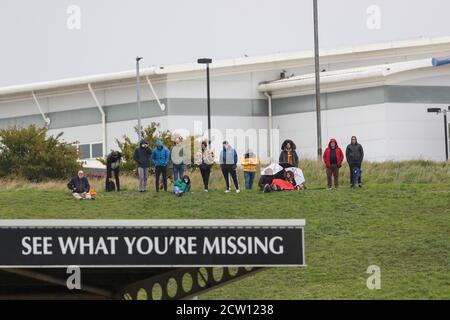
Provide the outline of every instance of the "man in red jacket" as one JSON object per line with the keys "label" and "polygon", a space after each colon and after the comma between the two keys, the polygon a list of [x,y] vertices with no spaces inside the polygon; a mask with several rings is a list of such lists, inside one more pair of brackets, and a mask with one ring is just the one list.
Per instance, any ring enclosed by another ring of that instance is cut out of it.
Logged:
{"label": "man in red jacket", "polygon": [[338,189],[339,179],[339,169],[342,165],[344,157],[342,150],[338,146],[336,139],[331,139],[323,155],[323,159],[325,163],[326,167],[327,178],[328,190],[331,190],[332,184],[332,176],[334,179],[334,183],[335,189]]}

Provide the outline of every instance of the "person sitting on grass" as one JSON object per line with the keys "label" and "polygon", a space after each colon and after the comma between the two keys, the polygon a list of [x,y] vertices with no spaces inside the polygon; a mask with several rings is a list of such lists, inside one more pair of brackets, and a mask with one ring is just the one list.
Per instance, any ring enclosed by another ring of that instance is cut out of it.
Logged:
{"label": "person sitting on grass", "polygon": [[302,185],[297,185],[294,173],[291,171],[287,171],[285,174],[285,178],[283,179],[273,179],[273,180],[270,184],[266,184],[263,188],[263,192],[280,191],[305,190],[304,189],[306,188]]}
{"label": "person sitting on grass", "polygon": [[73,197],[78,200],[87,199],[93,199],[91,198],[90,189],[90,185],[87,179],[84,175],[84,174],[83,170],[79,170],[76,176],[71,179],[67,185],[68,187],[72,192]]}
{"label": "person sitting on grass", "polygon": [[297,185],[297,181],[296,181],[294,172],[290,171],[287,171],[285,180],[291,184],[293,185],[296,190],[305,190],[306,188],[305,184],[304,183],[299,185],[298,183]]}
{"label": "person sitting on grass", "polygon": [[190,191],[191,183],[189,176],[185,175],[184,175],[182,179],[177,179],[174,184],[173,191],[173,193],[176,195],[174,196],[180,197],[185,193]]}

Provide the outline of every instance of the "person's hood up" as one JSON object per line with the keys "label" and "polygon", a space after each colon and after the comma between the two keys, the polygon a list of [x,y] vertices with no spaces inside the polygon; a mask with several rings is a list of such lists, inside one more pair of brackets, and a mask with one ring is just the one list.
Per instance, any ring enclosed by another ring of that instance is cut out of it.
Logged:
{"label": "person's hood up", "polygon": [[292,140],[288,139],[284,141],[281,147],[281,150],[284,150],[282,151],[286,150],[287,144],[290,143],[291,145],[292,150],[296,150],[296,146],[294,142]]}
{"label": "person's hood up", "polygon": [[161,140],[157,140],[155,144],[155,145],[158,149],[162,149],[163,145],[162,141]]}
{"label": "person's hood up", "polygon": [[[355,145],[358,144],[358,141],[356,136],[352,136],[351,139],[353,139],[354,137],[355,141]],[[351,141],[351,143],[352,143],[352,142]]]}
{"label": "person's hood up", "polygon": [[333,139],[330,139],[328,146],[330,149],[331,147],[331,143],[334,142],[336,146],[336,148],[338,148],[338,144],[336,139],[332,138]]}

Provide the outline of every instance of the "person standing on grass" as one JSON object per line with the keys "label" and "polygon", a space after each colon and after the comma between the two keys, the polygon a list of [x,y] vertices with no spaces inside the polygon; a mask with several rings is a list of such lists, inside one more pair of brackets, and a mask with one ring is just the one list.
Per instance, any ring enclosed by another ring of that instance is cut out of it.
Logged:
{"label": "person standing on grass", "polygon": [[291,140],[287,139],[283,143],[281,148],[282,150],[279,157],[279,163],[283,168],[294,167],[298,167],[299,163],[299,160],[298,155],[296,151],[296,147],[295,143]]}
{"label": "person standing on grass", "polygon": [[219,160],[221,169],[226,183],[226,188],[225,192],[228,193],[230,192],[230,181],[229,177],[231,176],[236,189],[236,193],[240,192],[238,179],[237,176],[237,166],[238,158],[236,150],[232,148],[228,142],[224,140],[223,147],[221,151]]}
{"label": "person standing on grass", "polygon": [[186,154],[184,146],[180,137],[175,138],[175,144],[172,149],[171,154],[171,158],[173,166],[173,181],[175,181],[179,179],[181,180],[183,178],[184,174],[185,162]]}
{"label": "person standing on grass", "polygon": [[155,180],[156,192],[159,192],[160,187],[159,183],[160,181],[160,177],[162,174],[163,189],[167,192],[167,167],[169,163],[170,159],[170,151],[162,144],[161,140],[157,140],[154,149],[152,153],[152,160],[155,167]]}
{"label": "person standing on grass", "polygon": [[67,185],[67,186],[72,192],[73,197],[78,200],[87,199],[87,200],[91,199],[90,189],[90,185],[82,170],[79,170],[76,176],[71,179]]}
{"label": "person standing on grass", "polygon": [[347,146],[346,151],[346,158],[350,168],[350,180],[351,188],[354,188],[357,183],[360,188],[362,187],[361,180],[361,165],[364,157],[364,153],[362,145],[358,143],[356,136],[351,136],[351,143]]}
{"label": "person standing on grass", "polygon": [[122,156],[122,155],[123,154],[118,151],[113,151],[107,156],[106,165],[106,170],[107,174],[106,181],[106,185],[105,187],[108,192],[108,182],[111,181],[112,177],[112,173],[114,172],[115,181],[116,185],[116,190],[120,192],[120,180],[119,176],[120,172],[120,164]]}
{"label": "person standing on grass", "polygon": [[339,169],[342,165],[344,157],[342,150],[338,146],[336,139],[331,139],[323,155],[323,159],[325,163],[326,167],[327,179],[328,190],[331,190],[332,184],[332,177],[334,180],[334,186],[337,191],[339,184]]}
{"label": "person standing on grass", "polygon": [[139,183],[139,192],[146,192],[147,182],[152,152],[148,144],[145,140],[141,140],[139,147],[135,150],[134,155],[134,159],[137,163],[138,167]]}
{"label": "person standing on grass", "polygon": [[255,154],[251,152],[247,152],[243,157],[241,161],[243,167],[244,173],[245,186],[246,190],[251,190],[253,185],[254,180],[256,175],[256,169],[259,162]]}
{"label": "person standing on grass", "polygon": [[209,184],[209,180],[212,166],[214,162],[214,154],[209,148],[208,150],[208,145],[206,141],[202,141],[201,148],[196,154],[195,162],[199,167],[203,182],[204,186],[204,191],[208,193]]}

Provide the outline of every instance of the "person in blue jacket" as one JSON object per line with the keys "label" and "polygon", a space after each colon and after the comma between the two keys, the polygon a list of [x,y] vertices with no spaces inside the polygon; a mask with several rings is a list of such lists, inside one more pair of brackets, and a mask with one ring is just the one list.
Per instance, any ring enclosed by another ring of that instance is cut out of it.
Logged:
{"label": "person in blue jacket", "polygon": [[161,141],[157,139],[154,149],[152,153],[152,160],[155,167],[155,178],[156,192],[159,192],[160,177],[162,173],[163,185],[164,191],[167,191],[167,168],[170,158],[170,152],[167,147],[165,147]]}

